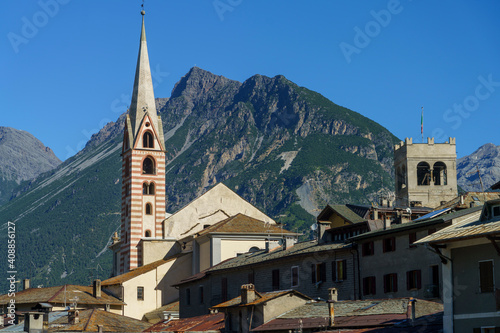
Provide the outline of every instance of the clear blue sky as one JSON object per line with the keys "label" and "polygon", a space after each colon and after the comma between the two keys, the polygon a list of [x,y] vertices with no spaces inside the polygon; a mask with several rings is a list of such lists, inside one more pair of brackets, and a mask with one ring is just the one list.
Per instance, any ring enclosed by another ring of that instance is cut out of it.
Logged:
{"label": "clear blue sky", "polygon": [[[358,112],[380,123],[400,138],[413,137],[415,142],[420,142],[420,107],[424,106],[424,136],[434,136],[441,142],[449,136],[456,137],[458,157],[468,155],[486,142],[500,144],[498,128],[500,113],[500,2],[495,0],[475,1],[433,1],[415,0],[387,1],[195,0],[189,1],[145,0],[146,24],[150,61],[155,74],[155,97],[169,97],[174,84],[194,65],[219,75],[242,81],[255,74],[271,76],[282,74],[297,84],[319,92],[334,102]],[[2,109],[0,125],[28,131],[54,150],[57,156],[64,160],[82,148],[89,137],[109,121],[114,121],[130,102],[140,33],[140,0],[42,0],[38,1],[7,1],[1,14],[1,65],[0,94]]]}

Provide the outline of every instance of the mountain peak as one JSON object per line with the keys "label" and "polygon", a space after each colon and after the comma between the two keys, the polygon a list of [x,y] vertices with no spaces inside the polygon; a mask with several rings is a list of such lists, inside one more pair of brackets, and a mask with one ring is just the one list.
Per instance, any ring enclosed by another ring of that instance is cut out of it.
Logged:
{"label": "mountain peak", "polygon": [[171,94],[171,98],[175,98],[180,96],[184,96],[190,99],[195,99],[201,95],[206,94],[209,90],[223,87],[230,82],[238,82],[236,81],[230,80],[223,76],[213,74],[210,72],[195,66],[190,69],[187,74],[182,77],[175,85]]}

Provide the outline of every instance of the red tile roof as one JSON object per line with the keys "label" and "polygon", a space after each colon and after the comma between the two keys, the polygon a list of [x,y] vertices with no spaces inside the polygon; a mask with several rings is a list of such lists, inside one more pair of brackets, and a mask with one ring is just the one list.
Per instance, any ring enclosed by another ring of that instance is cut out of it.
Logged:
{"label": "red tile roof", "polygon": [[277,291],[262,293],[255,291],[256,299],[252,302],[244,304],[241,304],[241,296],[239,296],[230,300],[212,307],[212,308],[216,309],[241,306],[257,305],[262,304],[270,300],[286,295],[290,294],[294,294],[298,296],[308,300],[312,300],[311,298],[295,290],[285,290]]}
{"label": "red tile roof", "polygon": [[90,309],[79,312],[79,323],[75,324],[69,324],[67,315],[52,322],[49,328],[50,331],[97,332],[100,324],[101,326],[102,324],[104,332],[141,332],[150,327],[151,324],[132,318],[105,311],[97,309]]}
{"label": "red tile roof", "polygon": [[143,266],[137,268],[128,272],[111,278],[106,280],[102,281],[101,285],[104,286],[115,285],[120,284],[143,274],[153,270],[162,265],[172,261],[186,254],[177,254],[170,257],[159,260]]}
{"label": "red tile roof", "polygon": [[217,313],[215,314],[211,314],[189,318],[167,321],[156,324],[144,331],[146,332],[192,332],[215,331],[224,329],[224,313]]}
{"label": "red tile roof", "polygon": [[232,233],[255,234],[290,234],[295,235],[297,234],[284,229],[279,226],[274,224],[270,224],[265,222],[240,213],[230,217],[204,229],[199,232],[198,236],[205,235],[211,233]]}
{"label": "red tile roof", "polygon": [[[107,304],[116,305],[121,305],[126,304],[117,298],[103,291],[102,290],[100,299],[93,296],[93,288],[90,286],[68,285],[43,288],[32,288],[17,292],[15,299],[17,304],[45,303],[58,304],[71,303],[70,299],[74,298],[76,295],[78,298],[78,304],[83,305],[103,305]],[[5,294],[0,296],[0,304],[6,304],[12,299]]]}

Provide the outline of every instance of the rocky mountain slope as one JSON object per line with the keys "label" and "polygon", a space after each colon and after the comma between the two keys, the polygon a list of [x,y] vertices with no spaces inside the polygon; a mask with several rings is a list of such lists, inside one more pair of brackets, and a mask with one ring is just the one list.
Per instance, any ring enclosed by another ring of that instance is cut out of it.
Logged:
{"label": "rocky mountain slope", "polygon": [[486,190],[496,182],[500,181],[500,146],[497,146],[491,143],[489,143],[482,146],[470,155],[461,158],[457,160],[457,176],[458,184],[466,191],[481,191],[481,187],[479,177],[477,170],[479,170],[483,184],[484,190]]}
{"label": "rocky mountain slope", "polygon": [[22,131],[7,127],[0,127],[0,206],[11,198],[13,189],[20,185],[21,182],[32,179],[44,172],[51,170],[56,167],[61,163],[50,148],[44,146],[41,142],[28,132]]}
{"label": "rocky mountain slope", "polygon": [[[166,178],[167,212],[174,212],[219,182],[223,182],[247,200],[293,230],[307,231],[315,216],[326,203],[369,203],[393,190],[392,147],[398,140],[382,126],[359,114],[333,103],[317,93],[296,85],[282,76],[272,78],[256,75],[241,83],[194,67],[176,84],[169,99],[158,99],[157,105],[163,121],[167,154]],[[25,186],[18,197],[0,208],[0,220],[15,221],[18,231],[19,265],[26,276],[34,276],[34,284],[52,285],[63,283],[88,283],[94,277],[106,278],[110,270],[111,256],[106,247],[112,234],[119,227],[121,147],[123,120],[122,115],[116,123],[109,124],[89,141],[85,149],[50,173]]]}

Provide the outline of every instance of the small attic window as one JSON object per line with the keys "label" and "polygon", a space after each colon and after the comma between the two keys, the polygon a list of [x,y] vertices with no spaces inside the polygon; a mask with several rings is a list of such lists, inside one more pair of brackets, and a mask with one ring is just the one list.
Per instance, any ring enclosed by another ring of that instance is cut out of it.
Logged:
{"label": "small attic window", "polygon": [[495,217],[500,216],[500,205],[496,205],[498,206],[493,206],[492,209],[492,216]]}
{"label": "small attic window", "polygon": [[203,227],[203,229],[205,229],[211,226],[210,224],[205,224]]}
{"label": "small attic window", "polygon": [[151,126],[150,125],[150,123],[148,122],[144,125],[147,127]]}

